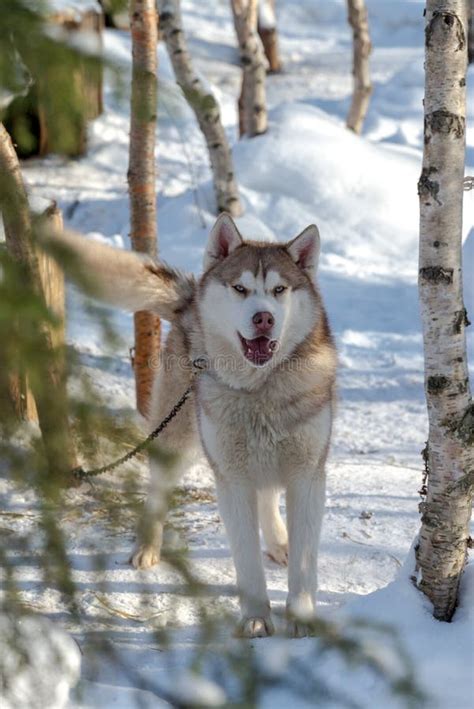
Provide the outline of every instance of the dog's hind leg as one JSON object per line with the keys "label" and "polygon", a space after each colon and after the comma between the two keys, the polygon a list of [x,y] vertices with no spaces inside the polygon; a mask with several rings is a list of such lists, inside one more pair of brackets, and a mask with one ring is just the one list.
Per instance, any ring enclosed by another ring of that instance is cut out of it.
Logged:
{"label": "dog's hind leg", "polygon": [[[137,530],[137,545],[130,559],[131,564],[138,569],[146,569],[158,563],[163,539],[163,529],[168,509],[170,496],[189,460],[189,452],[195,450],[198,441],[194,397],[192,393],[188,401],[163,431],[156,444],[155,454],[150,455],[150,479],[149,492]],[[183,334],[179,327],[174,326],[168,337],[154,386],[150,419],[151,428],[157,426],[169,413],[191,382],[191,371],[190,362],[186,360],[187,351],[183,342]]]}
{"label": "dog's hind leg", "polygon": [[282,566],[287,566],[288,562],[288,535],[286,526],[281,516],[279,508],[280,496],[279,490],[274,488],[266,488],[258,491],[258,506],[259,520],[263,535],[266,547],[266,552],[271,559]]}
{"label": "dog's hind leg", "polygon": [[148,495],[137,528],[137,545],[130,559],[130,563],[137,569],[147,569],[159,563],[163,537],[163,529],[168,510],[170,497],[173,490],[178,481],[177,465],[170,460],[170,464],[166,465],[160,460],[163,456],[158,450],[155,456],[150,454],[150,481]]}

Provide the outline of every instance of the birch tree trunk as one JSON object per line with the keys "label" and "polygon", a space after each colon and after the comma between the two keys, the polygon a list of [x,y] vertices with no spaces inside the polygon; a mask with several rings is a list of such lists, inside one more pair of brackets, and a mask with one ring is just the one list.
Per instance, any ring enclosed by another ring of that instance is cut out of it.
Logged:
{"label": "birch tree trunk", "polygon": [[370,39],[367,9],[364,0],[347,0],[348,6],[348,19],[353,31],[353,96],[346,123],[348,128],[360,135],[364,120],[368,109],[372,87],[370,75],[369,58],[372,47]]}
{"label": "birch tree trunk", "polygon": [[468,59],[469,63],[474,63],[474,0],[468,0],[469,5],[468,14],[469,17],[468,22]]}
{"label": "birch tree trunk", "polygon": [[282,65],[280,57],[275,6],[275,0],[260,0],[258,6],[258,31],[269,66],[269,73],[279,73],[282,69]]}
{"label": "birch tree trunk", "polygon": [[[35,319],[26,323],[19,322],[19,327],[30,327],[32,331],[32,341],[37,345],[35,354],[37,366],[29,378],[30,384],[35,400],[46,459],[52,481],[61,482],[65,480],[65,476],[76,464],[75,452],[69,427],[67,402],[63,360],[60,349],[55,346],[55,333],[48,324],[39,324]],[[3,218],[7,248],[12,258],[22,267],[25,280],[25,288],[29,288],[44,304],[45,298],[38,259],[32,242],[32,227],[28,202],[18,159],[9,136],[2,123],[0,123],[0,209]]]}
{"label": "birch tree trunk", "polygon": [[240,135],[251,137],[264,133],[267,129],[267,115],[265,89],[266,69],[263,48],[257,32],[257,0],[231,0],[231,4],[240,52],[243,70],[241,94],[238,102]]}
{"label": "birch tree trunk", "polygon": [[237,186],[235,179],[232,156],[226,135],[222,125],[218,103],[210,90],[194,70],[188,50],[182,24],[179,0],[159,0],[160,23],[167,49],[177,82],[181,88],[188,103],[194,112],[207,145],[213,178],[218,213],[225,211],[234,216],[240,216],[241,208]]}
{"label": "birch tree trunk", "polygon": [[[155,144],[157,101],[157,14],[155,0],[130,0],[130,24],[132,40],[132,88],[128,179],[130,204],[131,238],[133,249],[157,258],[156,188],[155,183]],[[135,337],[135,349],[133,363],[135,373],[137,407],[142,416],[147,416],[154,375],[154,364],[157,360],[160,343],[160,321],[154,314],[143,311],[134,315]]]}
{"label": "birch tree trunk", "polygon": [[419,291],[421,306],[425,359],[425,385],[429,423],[429,437],[426,459],[429,476],[426,501],[421,504],[422,524],[416,552],[419,588],[432,600],[435,618],[449,622],[456,607],[458,588],[466,557],[474,475],[474,408],[470,394],[465,335],[465,327],[469,324],[463,302],[461,250],[463,183],[464,176],[467,48],[466,0],[428,0],[426,7],[425,53],[424,148],[422,173],[418,185],[420,213]]}

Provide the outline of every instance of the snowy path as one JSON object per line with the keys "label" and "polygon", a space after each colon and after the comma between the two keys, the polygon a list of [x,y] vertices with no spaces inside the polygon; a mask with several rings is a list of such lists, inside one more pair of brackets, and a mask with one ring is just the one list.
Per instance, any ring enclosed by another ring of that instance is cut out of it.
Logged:
{"label": "snowy path", "polygon": [[[333,617],[341,606],[372,612],[362,597],[390,584],[403,563],[419,526],[417,491],[421,482],[420,451],[427,436],[416,287],[418,210],[416,185],[421,163],[423,2],[369,0],[374,49],[372,66],[375,90],[363,138],[345,132],[344,119],[350,96],[350,36],[345,21],[345,2],[279,2],[284,74],[269,78],[270,131],[259,139],[235,143],[235,100],[240,76],[227,1],[211,4],[185,0],[183,8],[191,49],[201,70],[216,88],[234,150],[237,172],[246,211],[239,223],[245,235],[262,238],[290,238],[314,220],[322,231],[321,285],[340,349],[340,403],[329,470],[327,506],[320,561],[320,606],[323,617]],[[88,485],[69,493],[63,519],[85,624],[79,633],[70,623],[56,591],[42,584],[33,556],[17,558],[20,585],[28,603],[73,629],[84,652],[81,707],[130,707],[139,697],[146,706],[160,706],[154,695],[137,689],[137,680],[103,659],[98,661],[90,649],[97,640],[106,640],[126,662],[148,680],[169,687],[174,669],[184,667],[197,647],[199,608],[185,595],[179,575],[165,563],[147,573],[135,573],[126,563],[135,536],[132,510],[115,479],[106,477],[99,485],[106,487],[120,514],[119,527],[110,525]],[[92,126],[90,154],[84,159],[65,164],[55,157],[25,165],[25,175],[33,192],[58,199],[70,226],[85,232],[93,232],[119,245],[128,245],[127,159],[128,121],[126,99],[118,99],[107,84],[106,113]],[[158,136],[160,250],[165,261],[198,272],[211,217],[212,192],[203,142],[172,81],[168,60],[160,45],[160,102]],[[207,586],[206,606],[211,613],[237,610],[232,562],[216,506],[211,475],[203,461],[197,461],[185,478],[171,524],[189,548],[193,571]],[[402,588],[403,608],[388,593],[371,614],[398,625],[420,669],[422,683],[432,678],[440,709],[469,709],[470,682],[452,659],[444,672],[438,665],[457,642],[466,668],[474,655],[467,621],[457,629],[456,641],[439,635],[427,611]],[[120,313],[112,318],[124,341],[122,351],[110,358],[95,323],[86,315],[76,292],[69,291],[69,340],[81,353],[94,385],[112,409],[133,410],[133,384],[127,360],[132,319]],[[25,530],[35,521],[35,511],[15,519],[34,504],[31,492],[14,492],[8,480],[0,480],[0,494],[9,500],[9,529]],[[364,707],[393,706],[379,686],[364,677],[354,680],[355,695]],[[287,572],[267,560],[266,569],[272,604],[284,608]],[[125,34],[106,32],[106,50],[129,71],[129,39]],[[153,631],[167,623],[176,629],[175,644],[170,652],[159,651]],[[472,276],[474,198],[466,196],[465,224]],[[471,120],[468,142],[468,174],[474,173],[474,132]],[[288,697],[270,694],[262,704],[287,706]],[[474,312],[474,287],[467,285],[468,307]],[[474,74],[471,68],[470,90],[473,94]],[[146,481],[143,467],[136,472]],[[433,680],[429,668],[438,667]]]}

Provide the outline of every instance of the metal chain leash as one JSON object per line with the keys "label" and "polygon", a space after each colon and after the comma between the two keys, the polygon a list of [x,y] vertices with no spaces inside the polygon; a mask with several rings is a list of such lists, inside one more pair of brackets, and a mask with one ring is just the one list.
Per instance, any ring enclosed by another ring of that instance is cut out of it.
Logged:
{"label": "metal chain leash", "polygon": [[157,438],[179,412],[188,399],[193,389],[196,376],[206,369],[206,361],[202,358],[198,358],[192,362],[193,370],[191,383],[167,415],[153,431],[141,442],[125,455],[106,465],[88,470],[86,470],[81,466],[76,467],[71,471],[71,475],[78,480],[82,481],[113,470],[127,462],[136,456],[142,451],[147,448],[152,441]]}

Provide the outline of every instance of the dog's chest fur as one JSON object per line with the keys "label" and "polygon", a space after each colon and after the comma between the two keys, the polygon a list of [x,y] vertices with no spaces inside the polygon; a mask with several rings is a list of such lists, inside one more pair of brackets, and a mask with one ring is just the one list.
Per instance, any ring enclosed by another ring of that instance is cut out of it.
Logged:
{"label": "dog's chest fur", "polygon": [[204,449],[216,474],[225,477],[244,476],[260,487],[286,484],[290,475],[299,473],[303,468],[316,470],[321,455],[326,452],[330,435],[332,415],[332,401],[328,400],[309,408],[306,396],[295,402],[287,393],[286,398],[278,386],[269,386],[258,392],[233,390],[208,375],[204,375],[199,382],[197,401],[197,412],[201,437]]}

